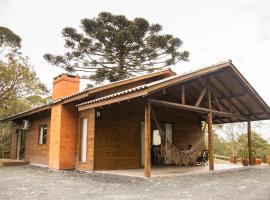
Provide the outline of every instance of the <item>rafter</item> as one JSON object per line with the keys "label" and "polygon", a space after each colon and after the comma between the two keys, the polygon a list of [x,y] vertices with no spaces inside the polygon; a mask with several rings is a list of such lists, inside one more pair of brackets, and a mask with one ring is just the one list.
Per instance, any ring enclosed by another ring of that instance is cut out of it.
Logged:
{"label": "rafter", "polygon": [[207,86],[205,86],[201,92],[197,100],[196,101],[195,105],[193,106],[197,106],[196,107],[200,105],[202,101],[202,100],[204,97],[207,90]]}
{"label": "rafter", "polygon": [[[242,100],[238,98],[240,97],[238,97],[232,92],[230,90],[220,79],[215,76],[212,77],[228,92],[231,96],[235,96],[234,99],[238,101],[241,105],[248,113],[249,116],[252,112],[242,101]],[[252,116],[256,119],[258,118],[256,116]]]}

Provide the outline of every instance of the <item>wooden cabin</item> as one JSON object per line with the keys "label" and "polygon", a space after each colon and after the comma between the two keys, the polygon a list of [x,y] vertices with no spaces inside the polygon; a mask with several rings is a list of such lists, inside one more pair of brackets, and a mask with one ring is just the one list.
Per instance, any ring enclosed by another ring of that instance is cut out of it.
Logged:
{"label": "wooden cabin", "polygon": [[214,163],[213,156],[214,152],[212,132],[212,124],[217,124],[239,122],[247,122],[249,154],[250,161],[252,160],[251,143],[251,121],[270,119],[270,110],[268,106],[249,83],[229,60],[193,71],[178,75],[168,69],[107,84],[79,92],[80,81],[79,77],[66,74],[62,74],[56,77],[53,82],[53,94],[51,103],[18,114],[2,120],[3,122],[12,121],[13,126],[11,152],[10,157],[16,159],[22,159],[36,165],[44,166],[54,169],[72,169],[90,171],[103,170],[144,168],[146,177],[151,177],[151,165],[171,164],[164,160],[160,162],[153,162],[153,146],[159,146],[161,142],[159,136],[160,128],[164,131],[168,140],[175,146],[184,151],[188,149],[203,137],[202,122],[207,122],[208,126],[209,166],[210,170],[214,170]]}

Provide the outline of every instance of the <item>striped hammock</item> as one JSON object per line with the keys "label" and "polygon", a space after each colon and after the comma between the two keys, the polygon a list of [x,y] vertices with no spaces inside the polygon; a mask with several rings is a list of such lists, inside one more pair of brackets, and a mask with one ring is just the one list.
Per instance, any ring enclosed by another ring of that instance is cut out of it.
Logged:
{"label": "striped hammock", "polygon": [[166,132],[162,129],[155,115],[153,108],[151,110],[154,121],[159,131],[160,137],[161,135],[161,156],[164,157],[167,162],[172,164],[179,165],[185,165],[183,166],[191,165],[195,165],[198,158],[201,157],[205,147],[204,142],[204,135],[206,127],[206,123],[202,131],[203,133],[200,139],[188,150],[182,150],[180,149],[171,142],[170,142],[166,136]]}

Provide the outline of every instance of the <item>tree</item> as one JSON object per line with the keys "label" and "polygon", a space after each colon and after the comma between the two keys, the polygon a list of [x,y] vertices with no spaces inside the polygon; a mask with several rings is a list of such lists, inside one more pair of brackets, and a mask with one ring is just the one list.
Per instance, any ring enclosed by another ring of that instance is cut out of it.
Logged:
{"label": "tree", "polygon": [[65,46],[69,51],[63,55],[44,54],[44,58],[51,64],[62,68],[69,72],[73,73],[77,72],[85,74],[82,78],[87,78],[99,83],[108,80],[112,82],[138,74],[161,69],[167,66],[172,65],[180,61],[187,61],[189,56],[189,52],[179,50],[183,43],[180,39],[169,34],[161,34],[162,27],[158,24],[150,24],[145,18],[136,18],[133,20],[128,20],[124,15],[116,15],[106,12],[101,12],[96,18],[90,19],[81,19],[81,26],[83,32],[78,32],[75,28],[67,27],[63,29],[62,34],[65,40]]}
{"label": "tree", "polygon": [[[46,96],[48,91],[45,85],[41,83],[37,77],[35,72],[28,62],[28,59],[22,56],[23,55],[19,52],[21,40],[19,36],[18,36],[7,28],[3,27],[0,27],[0,54],[5,51],[6,52],[3,57],[0,57],[0,119],[4,118],[11,115],[21,112],[39,105],[48,102],[48,98]],[[11,128],[10,123],[0,123],[0,157],[2,157],[4,153],[10,151],[10,140]]]}
{"label": "tree", "polygon": [[21,56],[17,58],[10,54],[7,58],[7,61],[0,61],[0,104],[2,108],[1,112],[6,109],[10,105],[10,101],[23,98],[29,97],[35,95],[44,95],[47,91],[46,86],[40,82],[36,75],[35,71],[30,67],[28,62],[26,58],[21,57]]}
{"label": "tree", "polygon": [[[263,162],[266,162],[266,157],[270,155],[270,144],[257,133],[256,132],[252,132],[252,148],[253,156],[257,158],[261,158]],[[239,136],[238,143],[239,149],[238,147],[238,152],[245,151],[245,148],[247,148],[248,141],[247,140],[247,134],[243,134]]]}
{"label": "tree", "polygon": [[12,51],[17,51],[21,46],[21,38],[9,29],[5,27],[1,27],[0,25],[0,55],[4,53],[4,51],[6,51],[10,53]]}
{"label": "tree", "polygon": [[215,154],[223,156],[229,156],[231,155],[232,143],[225,140],[217,134],[215,133],[213,134],[214,138],[213,136],[215,150]]}
{"label": "tree", "polygon": [[[8,61],[0,61],[0,119],[4,118],[40,105],[48,102],[48,98],[46,96],[48,92],[46,88],[39,80],[36,75],[34,71],[29,65],[26,59],[21,57],[17,58],[14,57],[14,54],[9,54],[7,60]],[[7,152],[9,152],[10,148],[11,123],[2,123],[0,126],[0,158]]]}

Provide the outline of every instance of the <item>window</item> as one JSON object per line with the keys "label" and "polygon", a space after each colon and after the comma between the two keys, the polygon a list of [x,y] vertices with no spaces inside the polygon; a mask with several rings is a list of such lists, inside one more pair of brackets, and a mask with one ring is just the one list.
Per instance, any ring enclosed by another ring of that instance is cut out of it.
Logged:
{"label": "window", "polygon": [[47,125],[43,125],[39,127],[39,139],[38,144],[46,144],[47,136]]}
{"label": "window", "polygon": [[81,121],[80,138],[80,162],[86,162],[87,160],[87,118],[82,118]]}
{"label": "window", "polygon": [[153,145],[158,146],[156,145],[161,145],[161,137],[159,131],[160,130],[153,130],[153,136],[152,141]]}

